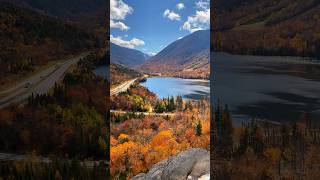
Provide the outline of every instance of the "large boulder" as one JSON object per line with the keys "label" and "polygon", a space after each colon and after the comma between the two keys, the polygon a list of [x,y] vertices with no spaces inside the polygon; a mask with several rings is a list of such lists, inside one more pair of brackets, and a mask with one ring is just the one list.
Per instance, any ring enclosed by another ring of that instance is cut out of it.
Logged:
{"label": "large boulder", "polygon": [[154,165],[148,173],[141,173],[134,177],[133,180],[205,180],[210,179],[210,154],[207,150],[198,148],[192,148],[168,159],[160,162]]}

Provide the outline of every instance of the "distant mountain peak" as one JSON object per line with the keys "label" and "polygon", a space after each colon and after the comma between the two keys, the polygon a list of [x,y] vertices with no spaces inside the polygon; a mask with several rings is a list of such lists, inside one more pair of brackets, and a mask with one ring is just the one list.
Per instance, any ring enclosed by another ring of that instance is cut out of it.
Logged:
{"label": "distant mountain peak", "polygon": [[200,56],[201,61],[205,61],[206,62],[200,64],[207,64],[209,63],[204,63],[209,61],[209,56],[203,56],[204,53],[209,52],[210,46],[210,30],[200,30],[193,33],[182,38],[177,40],[170,44],[157,54],[144,63],[140,68],[145,71],[156,72],[174,72],[179,71],[185,67],[185,66],[190,65],[198,61]]}
{"label": "distant mountain peak", "polygon": [[113,43],[110,43],[110,55],[111,63],[119,64],[127,66],[132,68],[142,64],[148,59],[150,58],[150,56],[138,50],[128,48],[117,45]]}

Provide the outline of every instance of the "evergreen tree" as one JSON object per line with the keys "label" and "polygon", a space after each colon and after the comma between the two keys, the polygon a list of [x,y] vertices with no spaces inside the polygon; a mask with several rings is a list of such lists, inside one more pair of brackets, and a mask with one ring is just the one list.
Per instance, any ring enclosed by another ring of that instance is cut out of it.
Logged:
{"label": "evergreen tree", "polygon": [[183,108],[183,103],[182,96],[180,95],[178,95],[176,99],[176,105],[177,109],[181,111]]}
{"label": "evergreen tree", "polygon": [[244,128],[244,130],[241,134],[240,136],[240,140],[238,150],[238,155],[242,155],[245,151],[246,153],[246,151],[249,146],[249,129],[246,125]]}
{"label": "evergreen tree", "polygon": [[173,111],[175,110],[175,103],[173,95],[170,99],[168,99],[169,102],[168,105],[169,103],[168,107],[168,111],[172,112]]}
{"label": "evergreen tree", "polygon": [[202,125],[200,120],[196,123],[195,130],[197,136],[201,136],[202,134]]}
{"label": "evergreen tree", "polygon": [[222,115],[221,128],[221,149],[222,156],[226,157],[230,157],[232,153],[233,147],[233,128],[232,121],[229,110],[227,105],[225,105],[225,108]]}

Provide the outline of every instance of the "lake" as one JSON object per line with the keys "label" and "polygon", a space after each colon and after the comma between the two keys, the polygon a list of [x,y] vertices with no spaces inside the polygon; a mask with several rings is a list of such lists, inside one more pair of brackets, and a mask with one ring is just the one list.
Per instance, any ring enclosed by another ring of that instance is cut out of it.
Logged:
{"label": "lake", "polygon": [[147,82],[142,82],[141,85],[147,88],[151,91],[155,93],[160,98],[166,98],[169,96],[176,96],[180,95],[185,99],[193,99],[198,100],[202,98],[209,98],[210,94],[210,88],[209,81],[205,80],[188,79],[184,79],[171,77],[150,77],[152,78],[147,78]]}
{"label": "lake", "polygon": [[101,76],[109,80],[109,68],[106,64],[105,66],[100,66],[96,68],[95,68],[93,72],[97,75]]}
{"label": "lake", "polygon": [[233,119],[237,121],[247,121],[253,117],[267,120],[281,122],[296,121],[300,119],[302,115],[306,112],[310,114],[311,118],[316,119],[320,117],[320,64],[316,61],[308,59],[296,57],[277,57],[247,56],[233,55],[222,53],[211,53],[211,61],[212,75],[211,79],[212,89],[212,99],[215,103],[219,97],[223,104],[228,104],[232,114]]}

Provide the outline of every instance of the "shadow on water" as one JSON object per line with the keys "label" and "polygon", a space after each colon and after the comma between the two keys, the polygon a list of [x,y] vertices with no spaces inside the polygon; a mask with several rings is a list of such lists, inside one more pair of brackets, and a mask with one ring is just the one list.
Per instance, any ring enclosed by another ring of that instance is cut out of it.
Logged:
{"label": "shadow on water", "polygon": [[190,99],[197,99],[195,100],[204,99],[202,98],[208,99],[210,97],[208,92],[200,91],[195,91],[195,93],[187,94],[183,96],[183,98]]}
{"label": "shadow on water", "polygon": [[317,110],[320,108],[319,98],[311,98],[289,93],[267,93],[270,95],[277,98],[288,101],[289,103],[261,102],[255,103],[251,105],[247,105],[239,106],[236,111],[237,113],[242,114],[247,116],[258,117],[264,119],[272,119],[273,121],[277,121],[281,122],[286,121],[295,121],[299,120],[304,113],[308,113],[314,118],[319,118],[319,114]]}
{"label": "shadow on water", "polygon": [[240,56],[221,53],[212,53],[211,58],[214,81],[211,84],[214,91],[211,100],[215,98],[221,99],[224,103],[229,105],[233,117],[237,120],[241,121],[250,119],[252,117],[274,121],[298,121],[305,112],[310,113],[312,119],[320,119],[320,66],[319,61],[308,61],[302,58],[288,57],[273,57],[251,56]]}

